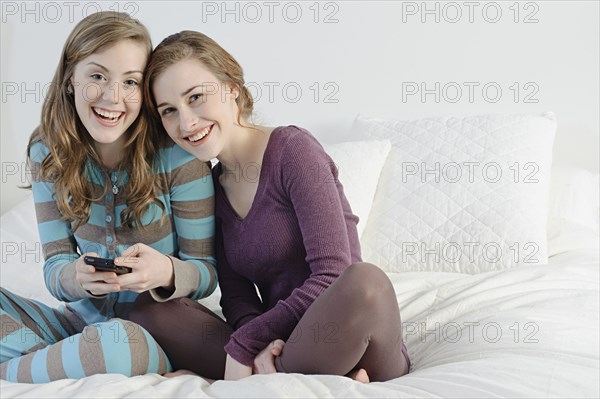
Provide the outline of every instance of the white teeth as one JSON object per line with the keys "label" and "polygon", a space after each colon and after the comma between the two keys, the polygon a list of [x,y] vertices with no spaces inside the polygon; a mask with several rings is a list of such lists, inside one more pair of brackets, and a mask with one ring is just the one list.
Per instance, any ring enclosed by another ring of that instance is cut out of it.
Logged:
{"label": "white teeth", "polygon": [[212,125],[205,128],[200,132],[192,136],[187,137],[187,139],[193,142],[199,141],[200,140],[206,136],[209,132],[212,126]]}
{"label": "white teeth", "polygon": [[113,112],[107,111],[97,108],[93,108],[94,112],[101,116],[114,120],[116,120],[120,117],[122,113],[120,112]]}

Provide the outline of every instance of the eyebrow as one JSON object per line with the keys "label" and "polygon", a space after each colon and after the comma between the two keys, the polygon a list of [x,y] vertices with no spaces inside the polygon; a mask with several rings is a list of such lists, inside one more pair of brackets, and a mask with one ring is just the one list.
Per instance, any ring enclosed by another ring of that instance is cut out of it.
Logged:
{"label": "eyebrow", "polygon": [[[104,66],[95,62],[90,62],[86,65],[93,65],[98,67],[105,71],[107,73],[110,71]],[[126,75],[136,73],[144,75],[143,74],[143,72],[138,70],[129,70],[131,71],[127,71],[123,74]]]}
{"label": "eyebrow", "polygon": [[[206,85],[201,84],[192,87],[188,89],[181,94],[181,97],[183,97],[190,93],[192,91],[197,88],[205,86]],[[168,103],[164,102],[156,106],[156,108],[164,107],[162,106],[168,105]]]}

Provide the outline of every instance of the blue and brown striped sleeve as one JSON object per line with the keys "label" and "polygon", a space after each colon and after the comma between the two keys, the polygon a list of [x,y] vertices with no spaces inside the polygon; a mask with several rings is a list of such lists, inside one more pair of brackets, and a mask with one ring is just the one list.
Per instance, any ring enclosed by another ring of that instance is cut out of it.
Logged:
{"label": "blue and brown striped sleeve", "polygon": [[217,285],[216,259],[214,253],[215,226],[214,205],[214,187],[209,163],[200,161],[176,145],[165,150],[163,158],[166,164],[165,171],[168,187],[173,220],[177,238],[177,251],[176,256],[170,256],[174,267],[175,291],[170,294],[161,289],[150,290],[152,295],[156,301],[164,301],[179,297],[188,297],[195,299],[206,297],[214,291]]}
{"label": "blue and brown striped sleeve", "polygon": [[70,223],[63,220],[54,196],[54,183],[42,179],[39,172],[41,164],[50,151],[43,143],[39,142],[32,145],[29,153],[32,164],[32,189],[39,233],[45,261],[44,266],[44,279],[49,292],[60,301],[72,302],[80,299],[94,297],[77,283],[75,279],[75,262],[79,257],[76,240],[71,231]]}

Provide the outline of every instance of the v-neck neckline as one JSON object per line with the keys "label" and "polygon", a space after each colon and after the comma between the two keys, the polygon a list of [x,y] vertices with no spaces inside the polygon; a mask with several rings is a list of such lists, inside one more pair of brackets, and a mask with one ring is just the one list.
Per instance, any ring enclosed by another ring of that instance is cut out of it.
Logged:
{"label": "v-neck neckline", "polygon": [[217,171],[216,183],[222,195],[223,200],[228,210],[237,222],[242,224],[249,220],[255,212],[254,210],[258,201],[262,196],[265,185],[265,165],[270,163],[272,142],[273,140],[273,136],[280,127],[275,127],[271,132],[264,151],[260,168],[259,179],[256,192],[251,205],[245,217],[243,218],[239,215],[232,205],[228,198],[224,188],[222,186],[219,178],[222,172],[222,166],[220,162],[216,165]]}

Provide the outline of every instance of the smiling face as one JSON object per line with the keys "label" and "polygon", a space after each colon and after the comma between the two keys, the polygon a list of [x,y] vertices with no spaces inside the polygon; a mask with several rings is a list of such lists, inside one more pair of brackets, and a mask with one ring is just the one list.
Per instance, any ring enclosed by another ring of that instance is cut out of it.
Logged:
{"label": "smiling face", "polygon": [[235,100],[239,94],[238,90],[222,83],[199,61],[194,59],[185,59],[170,66],[155,79],[152,89],[162,123],[169,136],[184,149],[198,158],[205,161],[216,158],[223,149],[228,146],[232,132],[236,126],[238,110]]}
{"label": "smiling face", "polygon": [[147,58],[146,50],[143,44],[132,40],[123,40],[110,47],[87,57],[76,64],[71,80],[77,113],[87,131],[95,141],[97,146],[105,146],[117,143],[124,143],[125,138],[124,134],[139,115],[142,103],[142,97],[140,87]]}

